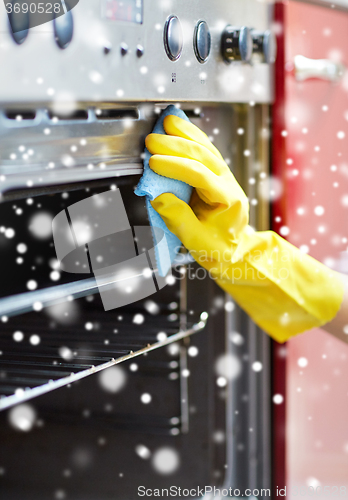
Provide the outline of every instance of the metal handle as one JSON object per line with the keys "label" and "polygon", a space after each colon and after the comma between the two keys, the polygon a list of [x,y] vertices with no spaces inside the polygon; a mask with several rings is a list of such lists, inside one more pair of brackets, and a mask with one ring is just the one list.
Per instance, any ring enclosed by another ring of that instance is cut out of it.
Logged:
{"label": "metal handle", "polygon": [[294,59],[295,77],[297,81],[303,81],[312,78],[322,79],[335,82],[341,79],[345,71],[345,66],[341,63],[326,59],[311,59],[301,55],[296,55]]}
{"label": "metal handle", "polygon": [[41,194],[45,194],[45,187],[50,187],[64,184],[88,182],[103,179],[134,175],[140,175],[143,171],[143,165],[140,163],[130,163],[114,164],[110,163],[103,168],[96,168],[90,171],[85,167],[79,167],[67,169],[59,169],[48,171],[41,171],[29,170],[18,172],[15,171],[3,176],[4,180],[0,180],[0,197],[6,198],[6,194],[10,192],[8,198],[15,199],[22,199],[28,197],[29,193],[38,190]]}

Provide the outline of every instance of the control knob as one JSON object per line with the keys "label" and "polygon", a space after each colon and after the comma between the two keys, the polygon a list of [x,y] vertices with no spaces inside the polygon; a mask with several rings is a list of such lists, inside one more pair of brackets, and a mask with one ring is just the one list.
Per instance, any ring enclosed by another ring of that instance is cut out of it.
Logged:
{"label": "control knob", "polygon": [[73,29],[74,25],[71,10],[69,10],[64,14],[54,18],[53,22],[54,24],[54,34],[55,40],[59,48],[63,49],[67,48],[71,41],[73,36]]}
{"label": "control knob", "polygon": [[227,62],[240,61],[249,62],[251,58],[252,54],[253,46],[253,42],[251,34],[251,30],[247,27],[238,28],[228,25],[224,30],[222,34],[221,43],[221,51],[223,59]]}
{"label": "control knob", "polygon": [[277,47],[275,34],[269,30],[262,32],[254,30],[252,31],[253,47],[253,53],[261,56],[262,61],[269,64],[273,64],[276,59]]}
{"label": "control knob", "polygon": [[165,24],[164,31],[164,45],[167,56],[172,61],[178,60],[182,52],[183,46],[183,34],[180,21],[177,16],[171,15],[167,20]]}
{"label": "control knob", "polygon": [[27,37],[29,32],[30,22],[29,16],[29,12],[20,9],[18,13],[14,10],[16,0],[12,0],[11,4],[12,8],[8,15],[9,22],[10,26],[10,32],[15,42],[19,45],[23,43]]}
{"label": "control knob", "polygon": [[194,49],[197,60],[201,63],[206,62],[209,56],[211,48],[211,37],[208,25],[205,21],[201,20],[197,24],[195,28],[194,35]]}

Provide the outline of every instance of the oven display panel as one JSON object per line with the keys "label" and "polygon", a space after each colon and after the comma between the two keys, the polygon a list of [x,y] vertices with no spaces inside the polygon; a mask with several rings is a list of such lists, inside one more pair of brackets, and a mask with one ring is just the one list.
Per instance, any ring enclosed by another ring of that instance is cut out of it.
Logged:
{"label": "oven display panel", "polygon": [[143,21],[143,0],[103,0],[103,18],[114,21],[126,21],[141,24]]}

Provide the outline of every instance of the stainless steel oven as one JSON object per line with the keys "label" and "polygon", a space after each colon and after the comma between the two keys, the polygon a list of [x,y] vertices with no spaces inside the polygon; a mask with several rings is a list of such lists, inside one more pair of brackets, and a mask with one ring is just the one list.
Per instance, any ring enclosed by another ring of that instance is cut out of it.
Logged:
{"label": "stainless steel oven", "polygon": [[171,102],[181,107],[191,120],[210,136],[249,195],[251,224],[261,230],[269,226],[269,204],[259,187],[269,172],[270,111],[275,50],[271,29],[272,9],[269,3],[254,0],[202,2],[139,0],[107,1],[83,0],[54,21],[28,29],[25,23],[13,35],[5,11],[0,18],[0,51],[6,75],[0,82],[0,244],[1,266],[0,307],[0,487],[5,499],[134,499],[145,492],[173,488],[177,497],[201,496],[199,486],[208,498],[241,492],[269,489],[271,482],[270,341],[199,267],[181,253],[165,286],[145,299],[105,312],[94,275],[70,274],[59,269],[52,236],[52,219],[62,210],[93,195],[119,189],[132,227],[148,224],[144,201],[133,193],[142,172],[144,141],[161,111]]}

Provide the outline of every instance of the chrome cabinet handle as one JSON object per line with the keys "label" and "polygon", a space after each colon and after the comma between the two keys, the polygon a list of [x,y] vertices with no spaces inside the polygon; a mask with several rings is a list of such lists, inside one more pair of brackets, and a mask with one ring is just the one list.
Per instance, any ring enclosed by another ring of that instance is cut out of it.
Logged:
{"label": "chrome cabinet handle", "polygon": [[341,63],[326,59],[311,59],[297,54],[294,58],[295,77],[297,81],[303,81],[310,78],[316,78],[331,81],[339,81],[342,77],[345,71],[345,66]]}

